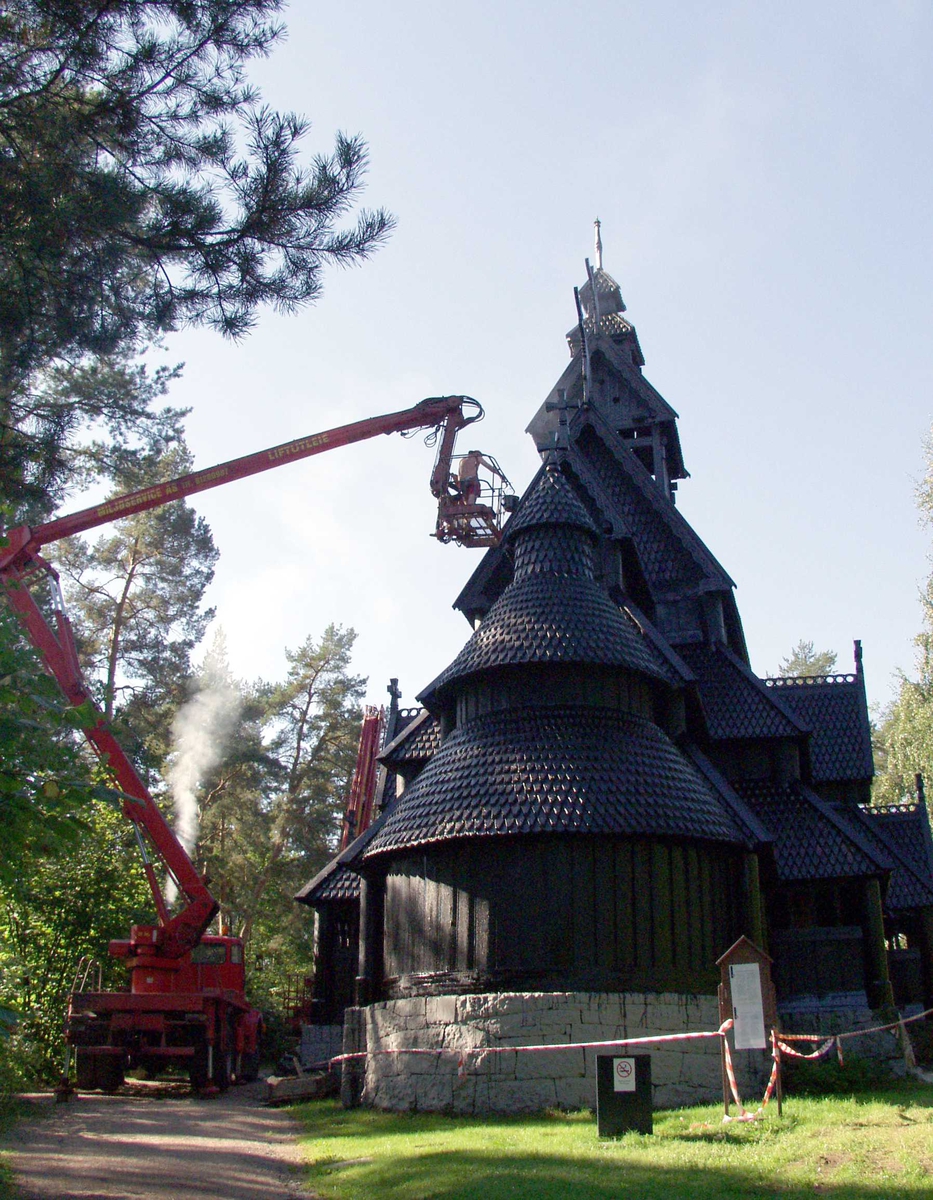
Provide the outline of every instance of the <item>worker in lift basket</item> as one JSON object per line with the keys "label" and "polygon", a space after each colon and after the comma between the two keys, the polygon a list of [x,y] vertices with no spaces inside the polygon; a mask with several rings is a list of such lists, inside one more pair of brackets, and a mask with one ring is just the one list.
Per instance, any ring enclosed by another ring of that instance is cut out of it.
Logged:
{"label": "worker in lift basket", "polygon": [[478,474],[480,467],[484,466],[500,479],[505,478],[495,465],[484,457],[480,451],[471,450],[461,458],[458,470],[457,484],[461,499],[468,504],[475,504],[480,500],[481,482]]}

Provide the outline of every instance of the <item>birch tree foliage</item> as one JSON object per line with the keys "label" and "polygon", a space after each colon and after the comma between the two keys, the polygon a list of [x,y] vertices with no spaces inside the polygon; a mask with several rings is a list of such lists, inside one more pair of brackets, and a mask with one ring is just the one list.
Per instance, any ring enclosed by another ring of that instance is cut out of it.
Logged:
{"label": "birch tree foliage", "polygon": [[[896,803],[916,796],[916,774],[922,774],[927,785],[928,805],[933,791],[933,575],[923,585],[920,596],[922,626],[915,638],[915,663],[913,675],[900,672],[896,699],[881,715],[875,739],[877,772],[872,797],[874,803]],[[926,443],[926,472],[917,489],[917,502],[921,524],[928,528],[933,527],[933,440]]]}

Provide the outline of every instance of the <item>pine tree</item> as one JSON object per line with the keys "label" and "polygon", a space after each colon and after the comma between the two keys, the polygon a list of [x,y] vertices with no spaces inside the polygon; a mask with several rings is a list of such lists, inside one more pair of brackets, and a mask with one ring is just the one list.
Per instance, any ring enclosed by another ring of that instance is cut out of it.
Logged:
{"label": "pine tree", "polygon": [[393,223],[386,213],[364,211],[344,226],[361,188],[367,157],[364,141],[338,133],[333,150],[301,166],[297,150],[308,126],[302,118],[269,110],[245,76],[250,59],[267,54],[283,32],[274,19],[281,0],[23,0],[0,10],[0,479],[16,504],[42,501],[41,479],[55,464],[55,451],[72,433],[69,415],[43,387],[43,374],[55,365],[131,351],[155,335],[188,324],[208,325],[236,338],[249,329],[261,304],[289,312],[318,298],[324,266],[360,261],[382,241]]}
{"label": "pine tree", "polygon": [[[200,607],[218,556],[208,524],[184,501],[177,501],[121,519],[91,544],[74,537],[54,546],[54,558],[60,568],[86,678],[98,684],[104,716],[111,720],[119,708],[140,708],[140,701],[151,710],[181,699],[190,670],[190,656],[213,616],[213,610]],[[169,447],[158,442],[130,468],[118,471],[119,491],[141,488],[182,474],[192,469],[192,458],[180,435]]]}
{"label": "pine tree", "polygon": [[815,651],[813,642],[801,639],[793,649],[788,657],[782,660],[778,668],[778,675],[782,677],[813,676],[829,675],[833,673],[837,659],[836,653],[829,650]]}

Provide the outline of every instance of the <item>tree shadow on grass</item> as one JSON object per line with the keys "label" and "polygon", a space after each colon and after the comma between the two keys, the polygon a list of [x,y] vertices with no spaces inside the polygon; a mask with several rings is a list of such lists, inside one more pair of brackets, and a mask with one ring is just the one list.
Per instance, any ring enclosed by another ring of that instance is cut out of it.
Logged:
{"label": "tree shadow on grass", "polygon": [[929,1186],[885,1183],[802,1183],[798,1185],[762,1178],[767,1172],[738,1168],[685,1168],[606,1160],[599,1162],[549,1156],[443,1151],[419,1156],[395,1155],[377,1160],[322,1164],[313,1169],[308,1180],[312,1187],[322,1188],[324,1196],[378,1196],[385,1200],[621,1200],[748,1200],[765,1197],[779,1197],[783,1200],[813,1200],[813,1196],[842,1200],[892,1200],[893,1194],[905,1200],[933,1200],[933,1180]]}
{"label": "tree shadow on grass", "polygon": [[[597,1141],[594,1116],[587,1113],[551,1113],[533,1117],[451,1117],[440,1114],[344,1110],[335,1104],[307,1106],[303,1113],[307,1134],[317,1142],[316,1153],[330,1153],[331,1160],[312,1167],[308,1183],[330,1200],[601,1200],[620,1197],[630,1200],[735,1200],[762,1197],[802,1200],[819,1196],[845,1200],[933,1200],[933,1177],[927,1182],[917,1171],[885,1177],[867,1172],[855,1180],[848,1153],[836,1162],[826,1161],[827,1176],[809,1170],[806,1145],[799,1147],[804,1158],[775,1166],[774,1144],[815,1122],[806,1100],[796,1114],[791,1103],[780,1120],[721,1125],[721,1110],[656,1113],[655,1138],[628,1137],[619,1142]],[[878,1096],[852,1097],[858,1107],[882,1100],[892,1108],[893,1123],[901,1110],[933,1106],[933,1092],[910,1088]],[[592,1132],[592,1150],[563,1152],[563,1144],[546,1154],[549,1135],[568,1125],[582,1125],[581,1134]],[[714,1163],[677,1161],[694,1156],[688,1147],[699,1144],[722,1147]],[[473,1144],[446,1147],[436,1134],[467,1135]],[[834,1170],[845,1170],[846,1178],[833,1178]]]}

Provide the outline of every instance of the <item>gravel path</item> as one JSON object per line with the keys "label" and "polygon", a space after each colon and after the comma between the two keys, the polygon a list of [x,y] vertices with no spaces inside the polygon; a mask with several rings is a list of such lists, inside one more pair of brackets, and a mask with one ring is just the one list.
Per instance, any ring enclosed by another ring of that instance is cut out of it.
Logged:
{"label": "gravel path", "polygon": [[188,1095],[186,1085],[128,1084],[117,1096],[81,1095],[59,1106],[49,1097],[36,1098],[36,1118],[28,1117],[8,1132],[0,1148],[11,1152],[13,1168],[25,1200],[277,1200],[310,1199],[310,1194],[300,1186],[296,1168],[299,1161],[294,1125],[286,1111],[261,1107],[262,1083],[232,1089],[218,1099],[204,1100]]}

